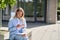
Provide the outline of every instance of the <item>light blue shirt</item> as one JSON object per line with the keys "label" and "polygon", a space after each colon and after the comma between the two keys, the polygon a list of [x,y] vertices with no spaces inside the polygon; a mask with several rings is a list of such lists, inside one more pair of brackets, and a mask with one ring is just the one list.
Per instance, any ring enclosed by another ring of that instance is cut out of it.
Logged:
{"label": "light blue shirt", "polygon": [[[18,34],[21,35],[23,32],[24,34],[24,30],[25,31],[27,26],[26,21],[26,19],[24,19],[24,21],[20,18],[21,19],[15,18],[14,18],[10,20],[8,24],[10,34],[10,38],[14,38],[14,36]],[[24,24],[25,25],[24,28],[20,28],[19,30],[16,28],[17,24]]]}

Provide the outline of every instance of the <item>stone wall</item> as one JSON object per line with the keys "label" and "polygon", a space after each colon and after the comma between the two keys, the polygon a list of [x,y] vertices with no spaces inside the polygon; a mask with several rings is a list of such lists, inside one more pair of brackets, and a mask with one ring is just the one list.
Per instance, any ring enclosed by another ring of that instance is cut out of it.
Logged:
{"label": "stone wall", "polygon": [[46,19],[46,23],[56,23],[57,19],[57,0],[47,0],[47,10]]}

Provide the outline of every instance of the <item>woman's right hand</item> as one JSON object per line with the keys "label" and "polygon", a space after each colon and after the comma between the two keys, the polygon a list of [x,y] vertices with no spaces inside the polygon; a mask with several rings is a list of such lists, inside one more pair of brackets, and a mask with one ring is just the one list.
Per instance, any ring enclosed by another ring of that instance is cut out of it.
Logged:
{"label": "woman's right hand", "polygon": [[19,24],[15,27],[20,28],[22,26]]}
{"label": "woman's right hand", "polygon": [[23,37],[27,36],[25,35],[27,34],[22,34]]}
{"label": "woman's right hand", "polygon": [[20,28],[24,28],[24,24],[21,25],[19,24],[15,27]]}

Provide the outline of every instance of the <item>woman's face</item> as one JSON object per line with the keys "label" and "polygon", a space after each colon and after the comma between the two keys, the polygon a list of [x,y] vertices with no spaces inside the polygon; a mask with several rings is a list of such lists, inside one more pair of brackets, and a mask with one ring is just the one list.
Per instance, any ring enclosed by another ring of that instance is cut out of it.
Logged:
{"label": "woman's face", "polygon": [[21,18],[23,13],[20,11],[17,12],[17,17],[20,18]]}

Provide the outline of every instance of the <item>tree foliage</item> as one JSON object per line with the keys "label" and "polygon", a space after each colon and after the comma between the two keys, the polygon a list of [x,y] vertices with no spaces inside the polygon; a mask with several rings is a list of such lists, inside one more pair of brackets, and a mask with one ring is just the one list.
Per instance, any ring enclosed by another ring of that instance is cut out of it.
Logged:
{"label": "tree foliage", "polygon": [[58,0],[58,8],[60,8],[60,0]]}
{"label": "tree foliage", "polygon": [[14,6],[15,2],[16,4],[16,0],[0,0],[0,8],[4,8],[8,5],[12,6],[10,7]]}

